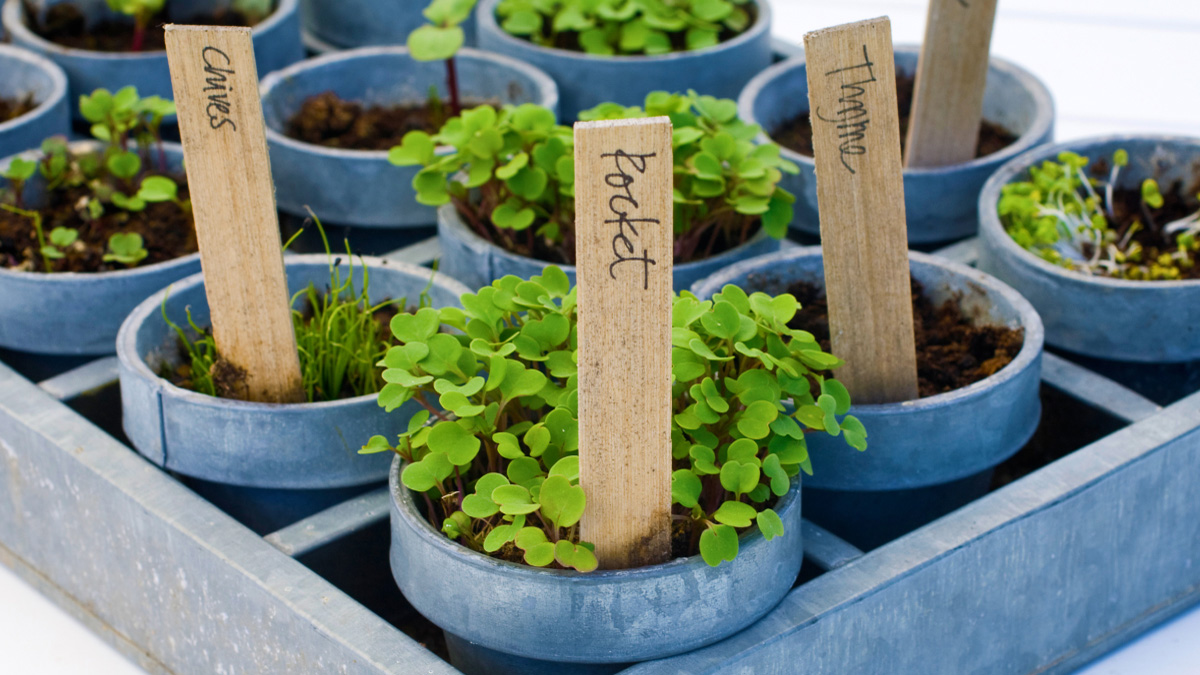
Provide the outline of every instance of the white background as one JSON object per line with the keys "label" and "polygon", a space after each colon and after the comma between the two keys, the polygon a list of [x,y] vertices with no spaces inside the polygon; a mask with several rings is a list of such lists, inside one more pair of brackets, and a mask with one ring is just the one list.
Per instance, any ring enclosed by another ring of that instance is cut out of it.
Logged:
{"label": "white background", "polygon": [[[1057,139],[1063,140],[1115,132],[1157,132],[1200,136],[1200,0],[1001,0],[992,45],[993,53],[1021,64],[1044,80],[1057,102]],[[51,675],[118,675],[142,672],[5,568],[0,565],[0,673]],[[776,35],[799,43],[804,33],[821,27],[883,15],[891,16],[895,42],[917,43],[922,39],[926,0],[774,0]],[[1084,670],[1079,675],[1200,675],[1200,610],[1193,610]]]}

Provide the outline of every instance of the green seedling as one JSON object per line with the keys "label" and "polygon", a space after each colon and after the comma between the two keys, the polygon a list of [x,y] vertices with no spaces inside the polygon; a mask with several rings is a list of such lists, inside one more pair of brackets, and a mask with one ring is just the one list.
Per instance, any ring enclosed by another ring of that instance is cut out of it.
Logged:
{"label": "green seedling", "polygon": [[15,207],[19,209],[24,207],[23,196],[25,183],[34,175],[37,170],[38,162],[16,156],[5,169],[0,173],[0,177],[4,178],[8,181]]}
{"label": "green seedling", "polygon": [[274,0],[234,0],[232,4],[233,9],[237,10],[245,17],[249,25],[255,25],[271,14],[274,8]]}
{"label": "green seedling", "polygon": [[106,0],[109,8],[133,18],[135,27],[130,46],[130,51],[139,52],[143,50],[146,31],[153,17],[162,11],[166,0]]}
{"label": "green seedling", "polygon": [[44,234],[41,214],[35,210],[28,210],[5,204],[0,204],[0,208],[20,216],[30,219],[35,230],[35,234],[39,249],[39,253],[42,258],[44,269],[48,273],[53,271],[52,256],[47,254],[48,248]]}
{"label": "green seedling", "polygon": [[115,233],[108,239],[108,252],[103,257],[104,262],[117,262],[130,267],[135,266],[148,256],[148,251],[144,248],[142,235],[135,233]]}
{"label": "green seedling", "polygon": [[[1177,280],[1195,265],[1200,248],[1200,211],[1168,223],[1158,223],[1157,211],[1164,206],[1164,199],[1156,180],[1146,178],[1140,186],[1140,217],[1118,227],[1114,210],[1114,193],[1121,170],[1129,163],[1128,153],[1119,149],[1111,159],[1111,168],[1106,180],[1091,178],[1085,173],[1090,163],[1088,158],[1069,152],[1060,153],[1056,162],[1048,160],[1029,169],[1029,180],[1011,183],[1003,187],[997,211],[1006,230],[1016,243],[1050,263],[1091,275],[1102,275],[1131,280]],[[1134,237],[1142,232],[1159,233],[1163,239],[1175,241],[1173,250],[1148,250]]]}
{"label": "green seedling", "polygon": [[[469,226],[484,239],[525,256],[538,257],[549,251],[553,262],[574,263],[574,173],[573,136],[570,128],[556,124],[552,112],[531,103],[497,110],[489,106],[477,107],[449,120],[436,135],[410,131],[388,157],[393,164],[422,166],[412,183],[420,203],[436,206],[452,202]],[[737,119],[735,102],[689,92],[685,95],[656,91],[647,96],[644,108],[605,104],[580,114],[584,120],[669,116],[673,122],[675,259],[680,263],[709,256],[719,243],[732,247],[744,242],[761,226],[775,238],[783,237],[791,219],[794,197],[778,185],[783,172],[795,173],[799,168],[781,157],[778,145],[752,143],[761,129]],[[450,154],[434,153],[439,145],[453,148]]]}
{"label": "green seedling", "polygon": [[[369,268],[361,264],[361,288],[355,283],[356,269],[353,256],[346,242],[346,265],[342,265],[342,257],[333,255],[319,221],[312,216],[324,243],[329,265],[329,284],[321,291],[313,283],[291,297],[292,315],[300,361],[303,388],[308,402],[328,401],[380,392],[385,383],[383,375],[376,365],[385,355],[390,343],[386,328],[380,324],[376,314],[392,307],[404,313],[407,306],[406,297],[374,303],[369,296]],[[179,337],[188,365],[190,389],[212,396],[220,395],[211,373],[220,356],[211,332],[196,325],[189,310],[186,317],[192,332],[186,331],[167,317],[164,297],[163,318]],[[432,304],[426,286],[417,300],[418,311]]]}
{"label": "green seedling", "polygon": [[[394,318],[390,327],[396,341],[380,363],[386,383],[378,401],[389,412],[412,400],[422,407],[397,440],[375,435],[360,452],[396,451],[407,463],[400,480],[423,497],[430,521],[468,548],[503,557],[518,556],[531,566],[557,565],[582,571],[596,569],[589,545],[579,541],[578,521],[586,503],[585,489],[579,485],[576,296],[563,270],[553,266],[527,281],[509,275],[462,299],[462,308],[427,309]],[[728,286],[709,302],[685,292],[674,300],[672,327],[673,458],[672,494],[675,518],[689,523],[692,550],[713,567],[737,557],[738,533],[756,525],[768,540],[783,534],[783,523],[771,507],[801,471],[812,472],[805,439],[806,431],[841,435],[852,448],[866,449],[866,430],[848,411],[850,395],[829,373],[842,362],[822,350],[811,334],[786,327],[800,306],[792,295],[770,296]]]}
{"label": "green seedling", "polygon": [[49,244],[42,247],[41,251],[42,255],[54,259],[60,259],[65,257],[65,250],[74,244],[78,239],[78,230],[60,226],[51,230],[49,237]]}
{"label": "green seedling", "polygon": [[745,30],[753,20],[751,0],[503,0],[497,6],[496,14],[506,32],[546,47],[565,47],[596,55],[651,55],[710,47]]}
{"label": "green seedling", "polygon": [[461,113],[460,99],[455,60],[455,56],[464,43],[465,37],[461,24],[469,18],[476,4],[476,0],[434,0],[422,13],[431,23],[419,27],[410,33],[407,40],[407,46],[413,59],[420,61],[444,61],[446,69],[446,80],[451,116],[457,116]]}

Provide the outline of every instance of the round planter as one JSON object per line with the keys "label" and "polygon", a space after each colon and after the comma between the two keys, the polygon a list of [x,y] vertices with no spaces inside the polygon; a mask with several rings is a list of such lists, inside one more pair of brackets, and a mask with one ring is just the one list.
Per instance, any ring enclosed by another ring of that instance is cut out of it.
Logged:
{"label": "round planter", "polygon": [[[178,362],[177,335],[162,318],[164,296],[166,313],[177,325],[186,326],[186,307],[200,327],[211,323],[202,274],[193,275],[143,300],[123,324],[117,342],[125,432],[138,452],[162,467],[195,478],[235,486],[294,490],[349,487],[386,479],[389,458],[380,455],[360,456],[357,451],[375,433],[391,437],[404,431],[415,404],[402,408],[400,413],[385,414],[374,394],[336,401],[294,404],[258,403],[217,398],[177,387],[158,375],[160,365]],[[433,274],[427,268],[366,257],[372,300],[405,298],[414,302]],[[321,290],[329,284],[328,258],[322,254],[288,256],[285,264],[290,292],[295,293],[313,283]],[[458,305],[460,296],[469,290],[439,274],[429,292],[434,306]],[[354,265],[355,286],[361,288],[363,268],[356,257]]]}
{"label": "round planter", "polygon": [[0,157],[6,157],[28,149],[42,139],[55,135],[69,133],[70,126],[66,76],[61,69],[49,60],[21,48],[0,44],[0,98],[17,99],[32,94],[37,105],[35,109],[8,121],[0,122]]}
{"label": "round planter", "polygon": [[[987,487],[987,480],[978,478],[1019,450],[1033,434],[1041,416],[1039,388],[1043,339],[1043,324],[1031,305],[1015,291],[983,272],[933,256],[910,251],[911,272],[937,304],[953,297],[968,315],[982,322],[1024,329],[1024,346],[1011,363],[986,379],[954,391],[912,401],[885,404],[853,405],[849,413],[859,418],[868,432],[868,451],[860,453],[848,450],[841,439],[818,433],[806,436],[815,474],[804,477],[806,496],[813,504],[824,499],[823,492],[838,492],[846,510],[831,518],[849,524],[855,531],[834,531],[850,539],[877,541],[881,532],[896,533],[892,525],[925,508],[946,512],[980,495]],[[809,247],[763,256],[734,265],[693,286],[693,292],[700,298],[710,297],[727,284],[778,293],[797,280],[823,285],[823,265],[819,247]],[[884,497],[874,494],[864,501],[862,493],[880,493],[906,491],[893,510],[869,509],[870,500]]]}
{"label": "round planter", "polygon": [[[978,227],[976,199],[985,181],[1003,163],[1029,149],[1052,140],[1055,111],[1052,98],[1044,84],[1029,72],[1005,60],[993,57],[990,61],[984,101],[984,118],[1018,135],[1016,142],[999,152],[958,165],[934,168],[907,168],[903,170],[908,241],[915,244],[942,242],[974,235]],[[808,86],[805,57],[798,56],[772,66],[754,77],[739,96],[739,116],[747,122],[761,125],[766,135],[786,122],[808,111]],[[782,147],[782,155],[800,167],[799,174],[785,174],[780,185],[796,196],[792,227],[806,234],[820,235],[814,159]],[[915,74],[920,46],[898,45],[894,50],[897,73]]]}
{"label": "round planter", "polygon": [[[14,271],[0,266],[0,347],[39,354],[56,355],[104,355],[113,353],[118,331],[127,314],[150,294],[177,280],[200,271],[199,254],[193,254],[170,261],[123,270],[91,273],[68,272],[48,274],[40,272]],[[36,205],[43,197],[44,181],[39,172],[27,183],[25,195],[27,202]],[[174,171],[182,172],[183,152],[179,144],[165,143],[164,148],[169,164]],[[86,141],[72,145],[75,150],[82,150],[94,146],[94,142]],[[40,152],[32,151],[26,154],[31,158],[40,157]],[[0,163],[0,167],[7,167],[11,157]]]}
{"label": "round planter", "polygon": [[[470,229],[452,205],[444,205],[437,210],[438,239],[441,250],[440,270],[471,288],[480,288],[506,275],[514,275],[526,279],[539,274],[551,263],[515,254],[487,241]],[[742,245],[706,259],[675,265],[672,270],[675,290],[685,290],[695,283],[722,268],[742,260],[779,250],[780,243],[761,229],[756,235]],[[575,266],[560,265],[573,285],[575,282]]]}
{"label": "round planter", "polygon": [[[411,0],[300,0],[300,11],[304,31],[319,43],[324,43],[335,49],[349,49],[369,46],[402,45],[406,43],[409,32],[429,22],[421,14],[428,4]],[[462,24],[469,45],[473,43],[475,30],[474,17]]]}
{"label": "round planter", "polygon": [[772,11],[766,0],[756,0],[757,16],[753,24],[739,36],[710,48],[652,56],[596,56],[574,51],[543,47],[505,33],[494,16],[499,0],[483,0],[477,14],[479,48],[515,57],[541,69],[551,76],[560,87],[562,119],[574,120],[579,112],[605,102],[640,106],[649,92],[657,90],[685,91],[689,89],[721,98],[735,98],[746,82],[772,62],[770,33]]}
{"label": "round planter", "polygon": [[391,475],[391,568],[397,584],[415,609],[453,636],[456,649],[476,646],[524,659],[558,662],[559,672],[567,672],[565,664],[618,664],[658,658],[708,645],[746,627],[774,607],[792,587],[802,560],[800,487],[797,481],[775,508],[785,525],[784,539],[767,542],[756,530],[742,537],[737,560],[713,569],[697,555],[639,569],[599,571],[583,574],[569,570],[540,569],[499,560],[468,549],[446,538],[420,515],[410,492],[399,483],[400,460],[396,460]]}
{"label": "round planter", "polygon": [[[114,91],[128,85],[136,86],[141,97],[156,95],[169,99],[174,99],[165,51],[127,52],[103,52],[68,48],[42,38],[29,28],[21,0],[6,0],[2,10],[2,20],[14,43],[41,54],[61,66],[69,80],[71,101],[102,87]],[[297,0],[277,0],[275,11],[252,29],[253,41],[258,73],[262,75],[286,66],[303,58],[304,52],[300,38]],[[167,4],[169,16],[186,17],[198,10],[229,6],[232,0],[193,0],[184,3],[177,0]],[[66,1],[73,2],[92,20],[118,16],[107,7],[106,0],[46,0],[43,7]],[[73,108],[75,120],[83,120],[77,110]]]}
{"label": "round planter", "polygon": [[1132,281],[1090,276],[1053,265],[1018,246],[1003,228],[996,210],[1002,186],[1027,177],[1027,168],[1068,150],[1094,160],[1109,159],[1118,148],[1128,151],[1130,164],[1119,172],[1119,185],[1136,188],[1145,178],[1156,178],[1164,190],[1177,180],[1186,188],[1195,184],[1200,174],[1200,139],[1149,135],[1126,135],[1081,140],[1037,149],[1006,163],[986,184],[977,204],[981,226],[980,267],[1011,285],[1031,302],[1045,321],[1047,344],[1095,358],[1139,363],[1192,361],[1200,359],[1200,328],[1195,317],[1200,303],[1200,280],[1174,281]]}
{"label": "round planter", "polygon": [[[433,225],[436,220],[435,208],[419,204],[411,185],[419,167],[395,167],[388,162],[388,152],[338,149],[298,141],[283,134],[287,123],[308,97],[331,90],[341,98],[371,104],[417,103],[425,100],[431,86],[437,86],[445,96],[445,68],[442,62],[421,62],[410,59],[406,47],[372,47],[326,55],[299,63],[264,77],[261,88],[278,209],[303,218],[309,206],[323,221],[360,227],[408,228]],[[532,102],[556,111],[558,101],[557,88],[549,77],[534,68],[504,56],[462,48],[457,58],[461,96],[516,104]]]}

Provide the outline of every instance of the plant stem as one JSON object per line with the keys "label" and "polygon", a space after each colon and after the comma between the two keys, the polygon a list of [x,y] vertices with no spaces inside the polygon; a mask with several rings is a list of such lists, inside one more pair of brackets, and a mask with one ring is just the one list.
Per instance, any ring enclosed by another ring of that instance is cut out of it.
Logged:
{"label": "plant stem", "polygon": [[456,66],[454,56],[446,60],[447,84],[450,100],[450,113],[452,117],[459,116],[461,111],[459,96]]}
{"label": "plant stem", "polygon": [[43,231],[41,214],[37,211],[27,210],[5,204],[0,204],[0,208],[21,216],[31,219],[33,222],[39,249],[39,253],[42,257],[45,270],[48,273],[52,272],[52,266],[51,259],[45,254],[46,244]]}
{"label": "plant stem", "polygon": [[135,25],[131,43],[131,52],[139,52],[143,51],[146,29],[146,25],[148,22],[148,17],[138,16],[135,20]]}

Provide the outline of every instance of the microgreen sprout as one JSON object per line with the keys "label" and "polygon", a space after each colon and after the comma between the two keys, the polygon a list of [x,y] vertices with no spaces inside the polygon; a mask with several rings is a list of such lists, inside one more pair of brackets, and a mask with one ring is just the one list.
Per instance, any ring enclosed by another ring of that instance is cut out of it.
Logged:
{"label": "microgreen sprout", "polygon": [[261,21],[266,17],[271,14],[274,8],[274,0],[233,0],[232,7],[243,14],[248,24],[253,25]]}
{"label": "microgreen sprout", "polygon": [[143,50],[146,31],[150,24],[151,19],[162,10],[165,4],[165,0],[107,0],[108,8],[134,18],[134,32],[130,46],[130,51],[139,52]]}
{"label": "microgreen sprout", "polygon": [[37,169],[37,162],[19,157],[14,157],[7,168],[0,172],[0,176],[6,179],[9,183],[9,187],[12,193],[15,207],[19,209],[23,207],[23,196],[25,183],[33,176]]}
{"label": "microgreen sprout", "polygon": [[136,265],[148,256],[148,251],[144,248],[142,235],[135,233],[113,233],[108,240],[108,252],[103,257],[104,262],[117,262],[131,267]]}
{"label": "microgreen sprout", "polygon": [[[436,135],[410,131],[388,156],[393,165],[422,165],[412,183],[420,203],[436,206],[452,202],[470,228],[487,240],[522,255],[567,263],[574,262],[574,177],[573,138],[571,128],[556,124],[553,112],[532,103],[495,109],[484,105],[449,120]],[[743,243],[761,226],[774,238],[782,238],[792,217],[793,196],[778,185],[783,172],[798,172],[797,167],[781,157],[777,144],[754,145],[760,127],[739,120],[734,101],[689,93],[652,92],[642,108],[605,104],[580,114],[584,120],[669,116],[673,122],[675,259],[683,262],[710,256],[719,242],[729,247]],[[438,145],[454,148],[450,154],[435,154]]]}
{"label": "microgreen sprout", "polygon": [[30,219],[35,230],[39,253],[42,258],[44,267],[46,272],[52,272],[52,260],[55,256],[48,254],[48,246],[44,234],[41,214],[35,210],[28,210],[5,204],[0,204],[0,208],[20,216]]}
{"label": "microgreen sprout", "polygon": [[[1029,180],[1011,183],[1003,187],[997,210],[1006,230],[1016,243],[1051,263],[1087,274],[1097,274],[1132,280],[1178,280],[1194,268],[1200,247],[1200,210],[1168,223],[1158,223],[1157,211],[1165,206],[1165,199],[1156,180],[1147,177],[1138,188],[1139,197],[1136,213],[1119,223],[1115,194],[1120,173],[1129,163],[1128,152],[1118,149],[1111,159],[1111,168],[1105,181],[1087,177],[1088,158],[1069,152],[1059,153],[1057,162],[1048,160],[1029,169]],[[1171,245],[1144,244],[1139,238],[1153,235]]]}
{"label": "microgreen sprout", "polygon": [[700,49],[717,45],[721,39],[744,32],[753,19],[750,0],[502,0],[497,6],[496,12],[504,31],[547,47],[566,47],[597,55],[661,54],[676,51]]}
{"label": "microgreen sprout", "polygon": [[[445,62],[447,91],[449,95],[450,112],[451,116],[457,116],[461,110],[455,56],[464,43],[465,37],[461,24],[469,18],[475,6],[477,0],[433,0],[422,14],[431,22],[417,28],[410,33],[407,40],[407,47],[412,58],[419,61],[432,61],[441,60]],[[432,95],[430,100],[436,100]]]}
{"label": "microgreen sprout", "polygon": [[[391,411],[413,399],[423,406],[396,440],[375,435],[360,452],[395,451],[407,463],[400,477],[406,487],[422,496],[430,520],[451,538],[472,549],[542,567],[553,564],[586,572],[597,567],[589,545],[579,540],[578,522],[587,500],[579,483],[576,295],[562,269],[552,266],[528,281],[509,275],[462,299],[462,308],[427,309],[393,318],[391,328],[397,344],[386,351],[380,405]],[[822,350],[811,334],[786,327],[800,306],[792,295],[771,296],[727,286],[710,301],[701,301],[686,291],[674,301],[672,325],[673,460],[672,493],[675,520],[688,524],[689,556],[698,552],[711,567],[737,557],[740,532],[756,525],[767,540],[784,534],[782,521],[770,506],[787,492],[800,471],[812,472],[804,433],[811,431],[843,436],[848,444],[862,451],[866,446],[866,429],[848,412],[851,400],[845,388],[829,375],[842,362]]]}

